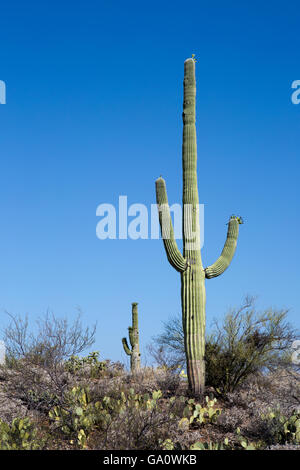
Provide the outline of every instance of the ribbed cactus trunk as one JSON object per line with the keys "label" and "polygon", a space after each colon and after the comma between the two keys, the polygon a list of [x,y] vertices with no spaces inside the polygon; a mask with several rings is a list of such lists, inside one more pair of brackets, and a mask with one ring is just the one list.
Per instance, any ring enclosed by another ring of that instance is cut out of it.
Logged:
{"label": "ribbed cactus trunk", "polygon": [[184,235],[183,242],[183,255],[189,266],[181,275],[182,292],[181,296],[187,367],[187,372],[190,389],[196,394],[202,394],[205,382],[205,365],[204,360],[205,346],[204,342],[205,326],[205,304],[206,300],[205,287],[205,276],[202,264],[200,246],[199,203],[197,175],[197,153],[196,130],[195,102],[196,98],[195,63],[192,58],[184,63],[184,80],[183,119],[183,136],[182,153],[183,175],[183,231]]}
{"label": "ribbed cactus trunk", "polygon": [[138,318],[138,303],[132,303],[132,326],[128,328],[129,332],[129,338],[131,349],[129,347],[125,336],[122,340],[123,347],[126,354],[130,356],[130,364],[131,372],[134,373],[138,372],[140,369],[140,356],[139,341]]}
{"label": "ribbed cactus trunk", "polygon": [[161,176],[156,182],[156,193],[161,230],[167,256],[170,263],[175,269],[181,273],[181,293],[182,315],[188,378],[190,391],[196,396],[203,394],[205,385],[205,364],[204,360],[205,348],[205,305],[206,301],[205,284],[205,278],[210,278],[220,275],[229,266],[235,251],[240,218],[233,216],[229,220],[227,238],[224,248],[218,260],[211,266],[205,269],[202,265],[200,245],[199,202],[197,176],[197,154],[195,104],[196,96],[195,61],[194,58],[185,60],[184,67],[183,132],[182,156],[183,172],[183,256],[179,251],[175,240],[168,202],[165,181]]}

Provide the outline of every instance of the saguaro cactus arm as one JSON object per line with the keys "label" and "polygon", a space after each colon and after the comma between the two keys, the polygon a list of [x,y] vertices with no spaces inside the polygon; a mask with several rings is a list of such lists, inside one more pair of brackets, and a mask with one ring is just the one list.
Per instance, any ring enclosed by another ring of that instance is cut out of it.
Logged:
{"label": "saguaro cactus arm", "polygon": [[231,262],[234,255],[236,249],[237,241],[239,230],[239,224],[243,223],[242,219],[241,217],[231,216],[228,224],[228,228],[226,241],[224,247],[220,256],[215,263],[205,269],[205,278],[210,279],[216,277],[220,275],[227,269]]}
{"label": "saguaro cactus arm", "polygon": [[123,339],[122,337],[122,342],[125,353],[130,356],[131,354],[132,356],[132,352],[129,347],[127,341],[128,340],[124,337]]}
{"label": "saguaro cactus arm", "polygon": [[159,220],[161,229],[162,237],[167,257],[171,265],[179,272],[184,272],[187,267],[187,262],[178,249],[177,244],[175,240],[173,227],[168,201],[165,180],[161,177],[156,180],[156,199],[158,207],[159,213]]}

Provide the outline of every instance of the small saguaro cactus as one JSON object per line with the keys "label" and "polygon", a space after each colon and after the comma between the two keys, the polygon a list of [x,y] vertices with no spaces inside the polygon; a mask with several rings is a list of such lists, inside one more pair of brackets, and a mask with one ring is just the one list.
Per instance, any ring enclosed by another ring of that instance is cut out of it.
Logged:
{"label": "small saguaro cactus", "polygon": [[132,303],[132,326],[128,328],[129,332],[129,337],[131,348],[130,350],[126,337],[122,338],[123,347],[126,354],[130,356],[130,360],[131,372],[135,373],[140,370],[140,359],[139,342],[138,319],[138,303],[134,302],[136,303]]}
{"label": "small saguaro cactus", "polygon": [[161,177],[156,180],[156,198],[159,211],[159,218],[163,240],[168,261],[181,274],[181,295],[182,315],[189,388],[194,395],[200,395],[204,393],[205,379],[205,364],[204,360],[205,346],[205,304],[206,300],[205,285],[205,279],[210,279],[222,274],[229,265],[235,252],[239,229],[239,224],[243,222],[241,218],[236,216],[231,216],[228,225],[227,238],[222,253],[215,263],[204,269],[201,261],[200,241],[199,204],[197,176],[197,157],[195,103],[196,98],[195,62],[194,56],[184,62],[184,77],[183,122],[183,135],[182,154],[183,176],[183,255],[179,250],[175,240],[168,202],[165,180]]}

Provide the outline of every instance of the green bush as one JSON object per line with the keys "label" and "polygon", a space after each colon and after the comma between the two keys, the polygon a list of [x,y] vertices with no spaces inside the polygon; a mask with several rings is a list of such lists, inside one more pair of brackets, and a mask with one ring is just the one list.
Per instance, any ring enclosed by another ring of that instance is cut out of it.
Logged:
{"label": "green bush", "polygon": [[101,431],[96,438],[96,445],[99,448],[114,449],[139,449],[148,450],[163,449],[172,446],[171,441],[172,426],[175,428],[177,422],[183,406],[179,399],[172,397],[167,399],[163,398],[161,390],[156,390],[151,393],[136,393],[132,387],[127,393],[122,392],[117,398],[105,397],[102,401],[102,411],[105,415],[105,422],[102,417],[101,427]]}
{"label": "green bush", "polygon": [[68,437],[71,443],[75,437],[79,446],[85,447],[88,433],[93,427],[97,420],[97,412],[100,406],[99,402],[95,403],[91,403],[89,389],[76,386],[65,396],[66,406],[54,406],[49,412],[50,419],[55,422],[56,426]]}
{"label": "green bush", "polygon": [[216,323],[214,331],[207,338],[205,356],[207,385],[212,386],[218,394],[223,395],[232,392],[252,374],[269,370],[274,370],[279,367],[291,367],[290,351],[291,343],[298,335],[287,322],[287,310],[279,311],[267,310],[259,314],[253,307],[253,300],[249,298],[239,310],[228,313],[221,324]]}
{"label": "green bush", "polygon": [[103,371],[107,370],[107,366],[105,361],[99,361],[99,351],[89,353],[88,357],[80,357],[76,355],[71,356],[65,363],[65,369],[69,372],[75,375],[79,373],[85,373],[87,370],[91,378],[95,378],[99,376]]}
{"label": "green bush", "polygon": [[[206,374],[206,385],[213,387],[218,395],[224,395],[233,391],[251,375],[260,372],[283,367],[287,368],[292,367],[291,356],[291,343],[298,338],[298,333],[287,322],[288,310],[275,310],[269,309],[261,313],[256,310],[253,298],[247,297],[241,307],[228,312],[222,322],[216,322],[212,332],[206,336],[205,356]],[[157,362],[172,367],[177,365],[184,366],[185,355],[184,350],[184,338],[181,319],[176,317],[164,324],[164,333],[154,338],[154,346],[148,348]]]}
{"label": "green bush", "polygon": [[50,411],[49,415],[57,430],[61,432],[68,439],[69,443],[76,443],[82,448],[119,449],[150,449],[168,445],[169,431],[169,424],[176,421],[175,412],[175,396],[167,400],[162,398],[162,392],[158,390],[144,394],[135,393],[134,389],[130,388],[126,394],[122,391],[114,396],[105,396],[98,400],[94,396],[92,400],[89,390],[78,387],[74,387],[67,397],[67,406],[56,406]]}

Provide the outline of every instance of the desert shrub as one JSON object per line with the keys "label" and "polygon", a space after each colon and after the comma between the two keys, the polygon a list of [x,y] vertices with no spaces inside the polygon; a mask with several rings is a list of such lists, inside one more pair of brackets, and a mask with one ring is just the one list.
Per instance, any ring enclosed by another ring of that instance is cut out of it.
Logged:
{"label": "desert shrub", "polygon": [[34,328],[29,329],[28,318],[23,318],[9,314],[11,322],[4,331],[4,338],[7,354],[7,365],[1,368],[2,376],[5,380],[6,396],[12,399],[21,399],[29,408],[48,412],[50,408],[59,403],[63,404],[65,395],[72,382],[72,376],[66,371],[64,363],[71,357],[79,354],[93,344],[95,335],[95,325],[92,329],[83,327],[80,320],[80,315],[71,323],[66,319],[61,319],[48,314],[37,322]]}
{"label": "desert shrub", "polygon": [[[291,346],[294,340],[298,338],[298,333],[287,321],[288,310],[275,310],[269,309],[261,313],[256,310],[254,299],[247,297],[240,308],[228,312],[222,322],[216,322],[211,332],[207,334],[205,355],[206,369],[206,385],[214,388],[217,394],[224,395],[233,391],[251,375],[260,372],[264,372],[284,367],[292,368],[291,355]],[[181,319],[177,317],[164,324],[164,333],[154,338],[154,345],[152,351],[154,358],[163,362],[170,366],[184,365],[184,340]]]}
{"label": "desert shrub", "polygon": [[99,351],[89,353],[87,357],[80,357],[77,355],[72,355],[65,363],[65,369],[69,372],[74,375],[79,375],[83,374],[84,375],[88,374],[89,377],[93,378],[97,378],[102,372],[107,370],[107,365],[105,361],[99,361]]}
{"label": "desert shrub", "polygon": [[184,368],[186,363],[184,340],[184,336],[181,316],[177,316],[170,318],[167,322],[163,322],[163,332],[153,338],[153,343],[148,345],[147,348],[149,352],[157,364],[170,370],[176,370],[179,368]]}
{"label": "desert shrub", "polygon": [[36,321],[36,327],[29,330],[28,316],[24,318],[8,313],[11,320],[10,324],[4,330],[4,340],[6,347],[6,352],[7,360],[13,364],[18,360],[26,359],[31,361],[33,365],[40,366],[38,365],[51,366],[56,365],[85,350],[93,344],[95,336],[96,326],[84,328],[83,327],[80,320],[80,313],[71,325],[67,318],[59,318],[52,314],[47,313],[44,317]]}
{"label": "desert shrub", "polygon": [[213,387],[220,394],[226,394],[233,391],[251,375],[260,372],[270,371],[280,367],[292,367],[290,352],[291,345],[298,333],[287,323],[287,310],[267,310],[261,313],[257,312],[253,305],[253,299],[246,299],[244,305],[238,310],[227,313],[222,323],[215,323],[215,330],[207,337],[205,357],[206,364],[207,384]]}
{"label": "desert shrub", "polygon": [[155,379],[156,387],[162,391],[164,397],[172,396],[181,392],[181,383],[180,370],[173,370],[163,366],[164,367],[159,367],[154,370]]}
{"label": "desert shrub", "polygon": [[182,411],[182,403],[176,403],[176,398],[163,399],[162,392],[158,390],[146,394],[136,393],[132,387],[125,393],[117,390],[113,396],[105,396],[98,399],[96,395],[91,394],[89,390],[76,387],[69,393],[67,406],[57,406],[52,409],[49,414],[53,427],[53,431],[64,437],[70,443],[82,448],[95,449],[160,449],[168,445],[172,426],[178,421],[178,417]]}
{"label": "desert shrub", "polygon": [[49,412],[50,419],[55,423],[55,427],[61,430],[62,433],[72,442],[74,438],[77,438],[77,442],[80,447],[85,447],[88,434],[99,418],[97,415],[100,408],[100,402],[92,403],[90,396],[89,389],[77,386],[67,393],[65,397],[65,404],[62,406],[58,405],[52,408]]}
{"label": "desert shrub", "polygon": [[122,382],[122,386],[119,390],[119,387],[114,391],[109,383],[106,383],[106,395],[115,396],[115,393],[119,393],[120,390],[126,394],[131,387],[139,394],[151,393],[156,390],[161,390],[163,398],[169,398],[172,396],[176,396],[184,394],[186,390],[186,386],[182,382],[179,370],[175,371],[169,369],[163,366],[159,367],[142,367],[139,372],[133,375],[124,371],[122,375],[114,376],[114,382]]}
{"label": "desert shrub", "polygon": [[103,411],[105,414],[105,419],[101,425],[102,434],[98,434],[98,439],[97,448],[114,449],[140,449],[151,450],[160,449],[166,445],[166,440],[169,439],[172,432],[172,426],[177,423],[179,411],[182,409],[182,404],[174,397],[163,399],[161,390],[154,391],[150,394],[136,394],[134,390],[130,389],[127,395],[123,394],[117,399],[108,398],[102,401]]}
{"label": "desert shrub", "polygon": [[37,438],[37,430],[34,424],[27,418],[15,418],[10,425],[0,419],[0,450],[32,450],[41,449],[43,445],[41,438]]}

